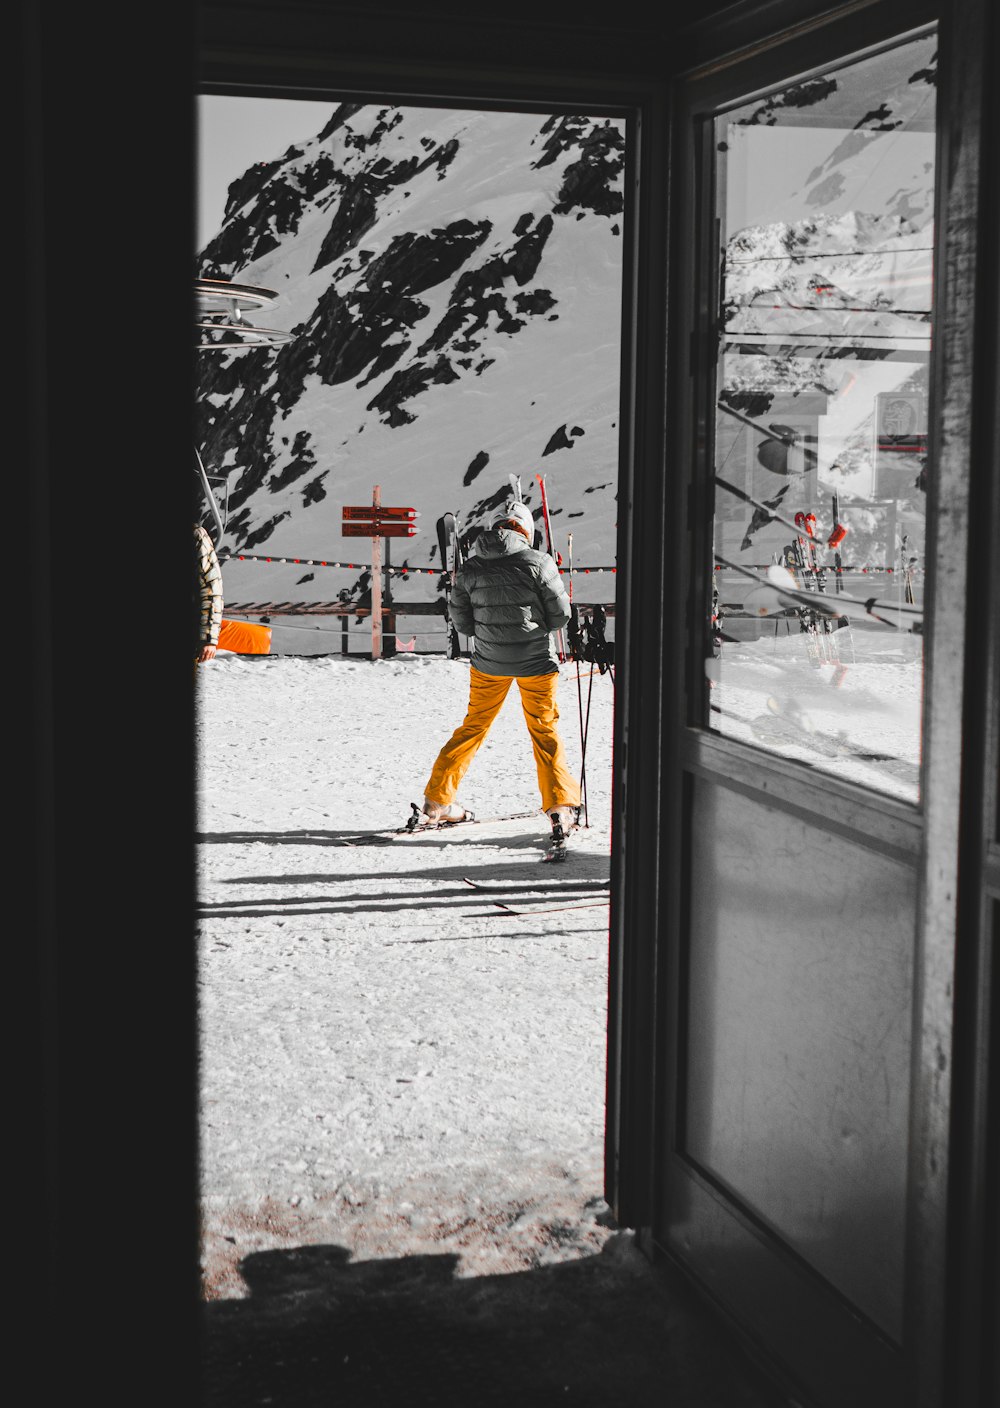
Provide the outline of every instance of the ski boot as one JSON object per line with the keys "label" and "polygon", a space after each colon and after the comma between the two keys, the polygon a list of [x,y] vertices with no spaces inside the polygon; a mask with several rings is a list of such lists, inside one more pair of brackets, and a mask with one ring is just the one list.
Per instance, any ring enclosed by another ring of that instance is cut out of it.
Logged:
{"label": "ski boot", "polygon": [[548,814],[552,826],[550,846],[544,858],[548,862],[561,862],[567,858],[567,842],[569,834],[578,827],[581,808],[564,806],[553,808]]}
{"label": "ski boot", "polygon": [[411,803],[411,814],[406,824],[406,831],[414,831],[424,829],[434,829],[444,826],[473,820],[473,814],[457,803],[443,804],[433,802],[425,798],[422,809],[415,803]]}

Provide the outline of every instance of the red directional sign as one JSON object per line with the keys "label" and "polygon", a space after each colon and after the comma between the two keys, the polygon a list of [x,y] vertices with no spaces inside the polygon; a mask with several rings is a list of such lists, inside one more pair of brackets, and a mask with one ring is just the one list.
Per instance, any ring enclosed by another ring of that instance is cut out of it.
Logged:
{"label": "red directional sign", "polygon": [[418,512],[412,507],[393,507],[381,505],[377,506],[371,504],[359,506],[344,506],[342,512],[343,521],[371,521],[379,518],[390,521],[409,521],[416,518]]}
{"label": "red directional sign", "polygon": [[386,520],[405,521],[416,519],[417,511],[411,507],[388,507],[380,504],[376,515]]}
{"label": "red directional sign", "polygon": [[415,536],[417,530],[415,525],[411,522],[380,522],[376,521],[362,522],[350,522],[344,521],[342,525],[342,535],[356,537],[410,537]]}

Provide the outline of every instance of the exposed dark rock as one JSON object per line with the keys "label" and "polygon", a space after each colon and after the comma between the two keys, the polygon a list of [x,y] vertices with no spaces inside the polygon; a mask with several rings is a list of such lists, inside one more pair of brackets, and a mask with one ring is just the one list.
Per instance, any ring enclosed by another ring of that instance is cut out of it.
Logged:
{"label": "exposed dark rock", "polygon": [[343,102],[336,108],[330,120],[318,135],[318,141],[324,141],[343,125],[363,107],[362,103]]}
{"label": "exposed dark rock", "polygon": [[567,433],[567,428],[564,423],[553,433],[542,452],[542,458],[560,449],[573,448],[573,442]]}
{"label": "exposed dark rock", "polygon": [[369,266],[366,272],[366,281],[369,289],[376,290],[380,288],[391,294],[406,292],[412,295],[427,291],[451,277],[488,236],[492,227],[488,219],[476,223],[460,218],[441,229],[432,230],[429,234],[406,233],[394,239],[386,251]]}
{"label": "exposed dark rock", "polygon": [[234,212],[260,194],[270,179],[279,171],[285,162],[287,155],[272,161],[255,163],[239,177],[229,184],[223,217],[224,221]]}
{"label": "exposed dark rock", "polygon": [[298,399],[305,375],[314,370],[325,384],[332,385],[357,377],[388,341],[396,336],[402,326],[412,326],[427,314],[427,306],[417,300],[400,294],[394,300],[382,292],[375,294],[362,290],[342,298],[331,285],[319,300],[301,341],[303,365],[294,369],[302,372],[280,390],[279,401],[282,406],[290,406]]}
{"label": "exposed dark rock", "polygon": [[447,168],[454,159],[459,149],[460,145],[457,139],[451,139],[435,152],[432,160],[438,167],[438,179],[442,179]]}
{"label": "exposed dark rock", "polygon": [[250,551],[264,542],[271,536],[275,528],[283,521],[290,516],[290,511],[286,511],[277,515],[248,535],[242,546],[243,550]]}
{"label": "exposed dark rock", "polygon": [[[423,161],[415,155],[399,163],[392,163],[388,157],[381,157],[346,183],[336,214],[319,251],[313,269],[313,273],[326,266],[356,244],[377,219],[379,198],[394,187],[408,181],[431,165],[437,165],[441,176],[459,149],[458,141],[453,139],[441,147],[435,147]],[[411,240],[420,239],[433,242],[439,232],[435,231],[429,236],[410,236]],[[461,226],[473,227],[470,221],[459,221],[448,227],[449,232]],[[488,232],[490,222],[482,222]]]}
{"label": "exposed dark rock", "polygon": [[556,213],[567,213],[575,207],[593,210],[597,214],[608,216],[620,214],[625,206],[622,192],[613,188],[612,184],[624,167],[625,153],[624,135],[619,128],[606,121],[602,126],[594,125],[581,141],[582,152],[580,158],[566,167],[555,207]]}
{"label": "exposed dark rock", "polygon": [[319,249],[313,268],[313,272],[323,268],[349,249],[355,246],[363,235],[375,222],[378,210],[376,197],[378,186],[372,182],[367,173],[361,173],[346,185],[330,226]]}
{"label": "exposed dark rock", "polygon": [[238,544],[241,540],[243,535],[247,530],[251,514],[248,507],[238,513],[227,516],[227,535],[231,536]]}
{"label": "exposed dark rock", "polygon": [[415,417],[401,408],[401,403],[423,392],[431,384],[454,382],[459,377],[446,358],[442,357],[432,366],[418,364],[394,374],[380,393],[366,407],[384,415],[386,423],[394,427],[411,422]]}
{"label": "exposed dark rock", "polygon": [[556,304],[557,301],[549,289],[538,288],[529,292],[519,293],[514,296],[514,303],[519,313],[544,314]]}
{"label": "exposed dark rock", "polygon": [[479,451],[469,465],[463,477],[463,486],[469,486],[486,466],[489,463],[490,457],[487,451]]}
{"label": "exposed dark rock", "polygon": [[324,471],[302,489],[302,499],[304,507],[319,502],[327,496],[327,492],[323,486],[323,481],[327,476],[328,471]]}
{"label": "exposed dark rock", "polygon": [[407,338],[395,343],[390,343],[381,350],[374,360],[368,374],[357,383],[358,387],[362,387],[388,370],[409,350],[411,343]]}
{"label": "exposed dark rock", "polygon": [[524,322],[511,316],[502,292],[504,281],[512,277],[522,287],[534,277],[554,223],[551,215],[544,215],[532,230],[523,232],[509,249],[493,256],[477,268],[463,271],[456,281],[446,312],[437,326],[419,349],[419,356],[440,349],[461,330],[465,340],[454,344],[460,351],[474,351],[478,345],[471,341],[475,333],[485,327],[490,311],[497,313],[499,330],[512,333],[524,326]]}
{"label": "exposed dark rock", "polygon": [[560,117],[552,116],[541,127],[540,132],[549,134],[543,145],[543,155],[532,164],[535,169],[541,168],[554,162],[562,152],[577,145],[587,128],[589,120],[585,116],[571,114]]}
{"label": "exposed dark rock", "polygon": [[298,230],[304,208],[328,185],[336,185],[340,180],[329,153],[321,152],[315,160],[282,175],[282,168],[302,156],[301,148],[291,147],[282,157],[272,162],[256,164],[230,185],[224,215],[223,227],[202,253],[199,272],[206,277],[230,277],[243,266],[276,248],[283,237]]}
{"label": "exposed dark rock", "polygon": [[308,447],[310,436],[308,432],[302,431],[296,435],[290,461],[280,472],[271,476],[267,481],[267,486],[270,492],[277,493],[315,467],[316,462],[314,454]]}

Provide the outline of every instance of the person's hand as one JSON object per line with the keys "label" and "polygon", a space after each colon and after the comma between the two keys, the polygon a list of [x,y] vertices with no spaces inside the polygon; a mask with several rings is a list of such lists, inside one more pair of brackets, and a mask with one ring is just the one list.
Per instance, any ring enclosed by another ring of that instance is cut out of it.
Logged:
{"label": "person's hand", "polygon": [[216,645],[209,643],[204,643],[196,657],[197,663],[202,663],[213,659],[216,655],[217,649]]}

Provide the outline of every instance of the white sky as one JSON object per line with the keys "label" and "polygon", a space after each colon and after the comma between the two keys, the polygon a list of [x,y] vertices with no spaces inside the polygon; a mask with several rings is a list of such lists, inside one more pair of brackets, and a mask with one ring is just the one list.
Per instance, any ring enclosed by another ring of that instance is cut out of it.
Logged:
{"label": "white sky", "polygon": [[292,99],[200,94],[197,105],[198,134],[197,141],[198,181],[197,246],[200,251],[218,231],[221,225],[228,186],[254,162],[271,160],[283,153],[292,142],[315,136],[338,105],[334,98],[320,102]]}

